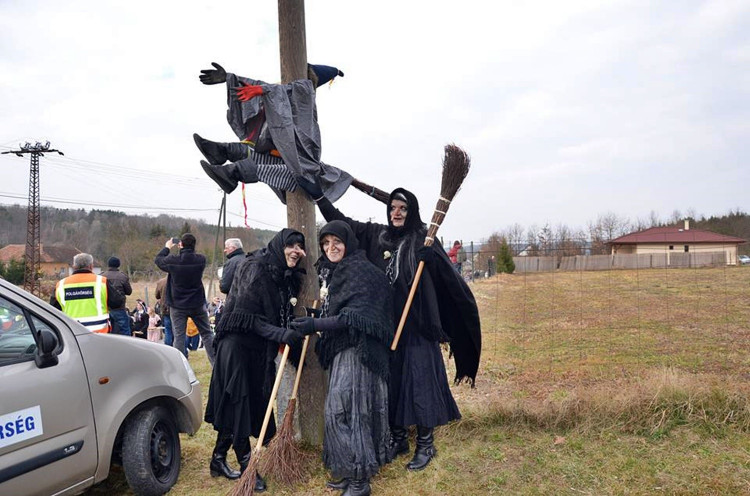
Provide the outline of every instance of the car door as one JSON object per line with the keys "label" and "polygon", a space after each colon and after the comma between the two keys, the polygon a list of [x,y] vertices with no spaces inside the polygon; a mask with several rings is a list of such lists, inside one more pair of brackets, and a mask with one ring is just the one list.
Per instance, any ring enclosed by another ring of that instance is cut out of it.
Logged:
{"label": "car door", "polygon": [[[4,284],[0,286],[0,494],[49,494],[69,490],[73,492],[92,484],[97,464],[98,451],[89,389],[83,362],[75,337],[64,321],[54,314],[51,307],[21,291],[12,289]],[[38,367],[34,360],[38,343],[35,334],[39,332],[53,332],[57,339],[57,363],[44,368]]]}

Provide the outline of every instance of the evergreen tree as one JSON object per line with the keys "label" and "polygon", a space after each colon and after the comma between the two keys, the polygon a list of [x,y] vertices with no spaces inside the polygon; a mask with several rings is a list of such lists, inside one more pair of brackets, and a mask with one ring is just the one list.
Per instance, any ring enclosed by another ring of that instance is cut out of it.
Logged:
{"label": "evergreen tree", "polygon": [[498,273],[505,273],[512,274],[515,269],[515,264],[513,260],[510,248],[505,238],[503,238],[501,242],[497,259],[497,269]]}

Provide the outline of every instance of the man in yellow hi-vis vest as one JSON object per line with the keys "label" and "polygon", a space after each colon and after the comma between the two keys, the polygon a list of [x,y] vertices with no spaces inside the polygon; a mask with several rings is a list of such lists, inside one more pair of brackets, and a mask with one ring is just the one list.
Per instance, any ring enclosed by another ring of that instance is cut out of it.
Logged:
{"label": "man in yellow hi-vis vest", "polygon": [[91,332],[106,333],[110,330],[108,307],[118,307],[124,304],[126,298],[104,277],[93,273],[93,256],[86,253],[78,253],[73,260],[73,274],[59,281],[53,294],[50,299],[51,304],[88,328]]}

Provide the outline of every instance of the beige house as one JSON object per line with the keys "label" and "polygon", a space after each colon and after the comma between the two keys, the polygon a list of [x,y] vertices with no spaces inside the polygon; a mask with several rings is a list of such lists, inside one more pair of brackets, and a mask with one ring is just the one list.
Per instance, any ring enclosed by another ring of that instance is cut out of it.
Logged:
{"label": "beige house", "polygon": [[[666,256],[666,265],[683,265],[689,260],[690,266],[697,265],[711,265],[710,260],[718,258],[728,265],[737,265],[737,259],[738,245],[748,242],[744,239],[696,229],[690,229],[689,221],[685,220],[683,226],[656,227],[625,235],[610,241],[611,255],[619,255],[633,254],[643,255],[650,254]],[[677,264],[671,263],[670,259],[680,260]]]}
{"label": "beige house", "polygon": [[[40,247],[40,266],[41,271],[45,276],[57,278],[68,276],[72,271],[71,266],[73,261],[73,257],[81,251],[71,246],[46,246],[42,244]],[[21,261],[25,258],[25,244],[17,244],[15,245],[7,245],[0,249],[0,262],[7,263],[12,260]]]}

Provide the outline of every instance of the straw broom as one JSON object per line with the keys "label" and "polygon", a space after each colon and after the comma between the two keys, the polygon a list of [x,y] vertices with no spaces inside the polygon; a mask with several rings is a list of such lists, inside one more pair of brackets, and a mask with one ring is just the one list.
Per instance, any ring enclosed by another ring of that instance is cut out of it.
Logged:
{"label": "straw broom", "polygon": [[231,493],[232,496],[253,496],[256,482],[256,474],[259,463],[260,453],[263,447],[263,442],[273,409],[273,405],[277,395],[283,372],[289,353],[290,348],[287,344],[284,349],[279,365],[272,391],[260,433],[257,439],[256,445],[251,457],[251,461]]}
{"label": "straw broom", "polygon": [[[450,205],[468,173],[470,166],[470,158],[467,153],[455,145],[449,144],[445,148],[440,196],[435,208],[425,239],[424,246],[432,246],[438,230],[444,219]],[[424,268],[424,261],[420,261],[396,332],[391,347],[392,352],[396,349]]]}
{"label": "straw broom", "polygon": [[[310,337],[308,334],[304,340],[294,385],[281,426],[261,456],[260,465],[264,473],[272,476],[281,483],[290,485],[303,479],[304,474],[302,461],[305,454],[299,449],[294,439],[294,414],[296,409],[297,395]],[[317,310],[318,300],[313,302],[313,308]]]}

